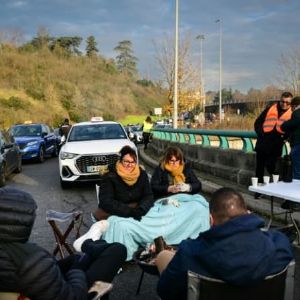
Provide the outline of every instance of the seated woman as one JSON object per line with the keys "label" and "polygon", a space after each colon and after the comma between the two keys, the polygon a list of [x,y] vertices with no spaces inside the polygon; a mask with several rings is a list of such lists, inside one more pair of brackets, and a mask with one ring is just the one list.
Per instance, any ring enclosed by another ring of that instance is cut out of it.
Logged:
{"label": "seated woman", "polygon": [[155,169],[151,179],[151,185],[154,196],[155,199],[168,196],[173,194],[180,193],[184,192],[185,193],[195,194],[201,192],[201,183],[195,175],[189,164],[185,163],[182,151],[177,147],[172,146],[172,147],[167,148],[161,160],[160,161],[160,165]]}
{"label": "seated woman", "polygon": [[96,220],[100,220],[107,219],[109,216],[114,215],[127,218],[132,217],[137,220],[140,220],[142,216],[144,216],[152,206],[154,201],[147,174],[137,163],[137,155],[134,149],[129,146],[124,146],[120,151],[120,158],[117,162],[114,169],[103,176],[103,178],[100,183],[99,199],[98,204],[99,202],[98,208],[93,214]]}

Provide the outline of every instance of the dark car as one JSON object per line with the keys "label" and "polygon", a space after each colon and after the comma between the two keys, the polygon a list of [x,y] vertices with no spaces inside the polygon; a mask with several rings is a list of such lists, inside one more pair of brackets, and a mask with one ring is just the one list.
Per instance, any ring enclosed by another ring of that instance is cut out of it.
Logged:
{"label": "dark car", "polygon": [[23,160],[30,160],[35,159],[40,162],[44,161],[46,155],[50,155],[54,157],[58,156],[58,151],[57,138],[53,131],[49,127],[48,125],[39,123],[35,123],[33,124],[25,124],[15,125],[10,128],[10,132],[13,136],[17,144],[19,145]]}
{"label": "dark car", "polygon": [[22,160],[19,148],[17,144],[15,143],[14,138],[7,133],[3,131],[0,131],[0,186],[4,186],[6,181],[7,176],[14,172],[19,174],[22,170]]}

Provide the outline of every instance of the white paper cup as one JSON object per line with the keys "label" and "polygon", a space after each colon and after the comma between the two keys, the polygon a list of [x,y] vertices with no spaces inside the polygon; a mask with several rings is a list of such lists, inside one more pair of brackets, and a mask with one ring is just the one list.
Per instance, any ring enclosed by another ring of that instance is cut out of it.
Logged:
{"label": "white paper cup", "polygon": [[265,184],[269,184],[270,182],[270,176],[263,176],[263,181]]}
{"label": "white paper cup", "polygon": [[256,177],[251,177],[251,182],[253,187],[257,187],[258,183],[258,178]]}
{"label": "white paper cup", "polygon": [[272,177],[273,183],[277,183],[279,180],[279,175],[277,174],[273,174]]}

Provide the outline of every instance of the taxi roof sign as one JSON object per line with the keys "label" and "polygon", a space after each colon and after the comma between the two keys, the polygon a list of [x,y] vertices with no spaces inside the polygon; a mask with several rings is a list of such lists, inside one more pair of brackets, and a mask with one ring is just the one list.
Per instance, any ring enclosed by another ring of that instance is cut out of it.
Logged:
{"label": "taxi roof sign", "polygon": [[100,122],[104,121],[103,118],[104,117],[92,117],[90,121],[93,122]]}
{"label": "taxi roof sign", "polygon": [[32,124],[32,121],[31,120],[28,120],[24,121],[24,124]]}

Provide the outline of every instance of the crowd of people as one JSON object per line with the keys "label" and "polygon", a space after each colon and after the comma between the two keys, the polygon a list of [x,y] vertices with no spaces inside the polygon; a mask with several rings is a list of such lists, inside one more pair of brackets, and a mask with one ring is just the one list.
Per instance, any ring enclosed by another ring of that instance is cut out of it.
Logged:
{"label": "crowd of people", "polygon": [[[285,268],[293,258],[293,252],[288,238],[282,233],[275,230],[263,231],[264,220],[249,211],[241,194],[231,188],[222,188],[216,191],[208,202],[201,196],[202,186],[180,148],[173,146],[166,148],[149,181],[146,171],[139,165],[137,154],[131,147],[125,146],[120,151],[119,159],[99,181],[98,207],[92,212],[93,224],[86,233],[76,240],[73,245],[77,253],[61,260],[55,258],[44,249],[29,241],[36,214],[37,205],[32,196],[27,192],[11,188],[0,188],[0,291],[17,293],[32,300],[39,299],[88,299],[88,288],[96,281],[111,282],[126,260],[132,259],[132,254],[140,246],[145,246],[153,241],[155,237],[162,235],[168,244],[178,244],[177,250],[165,250],[159,253],[155,261],[160,274],[157,288],[157,292],[161,299],[187,299],[187,274],[189,270],[203,275],[220,279],[237,286],[252,285],[261,281],[268,275],[275,274]],[[256,154],[256,175],[262,183],[265,167],[271,175],[276,171],[276,163],[280,157],[284,141],[290,137],[294,177],[300,180],[300,142],[299,121],[300,97],[294,97],[287,92],[282,94],[280,102],[265,109],[255,122],[255,129],[257,133]],[[152,119],[145,120],[144,127],[145,150],[148,143],[147,137]]]}

